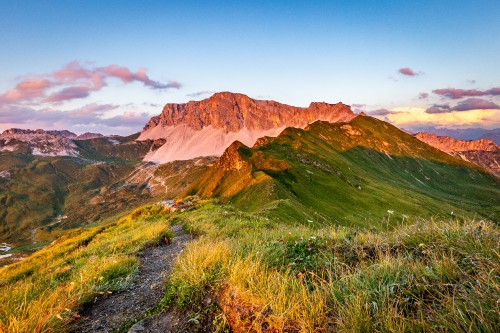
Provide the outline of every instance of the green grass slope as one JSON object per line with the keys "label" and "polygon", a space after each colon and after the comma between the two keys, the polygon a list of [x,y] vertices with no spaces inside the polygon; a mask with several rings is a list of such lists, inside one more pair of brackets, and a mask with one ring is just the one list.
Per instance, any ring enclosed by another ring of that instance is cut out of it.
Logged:
{"label": "green grass slope", "polygon": [[385,122],[366,116],[359,116],[350,122],[333,124],[322,122],[313,123],[304,130],[288,128],[276,138],[263,138],[251,149],[237,142],[229,148],[217,163],[188,190],[185,194],[198,194],[204,197],[218,197],[248,211],[264,210],[277,219],[296,221],[317,225],[332,223],[354,225],[389,225],[401,222],[415,216],[426,218],[438,215],[450,216],[479,215],[498,222],[500,202],[500,183],[499,179],[474,165],[455,158],[425,144]]}
{"label": "green grass slope", "polygon": [[[115,165],[87,163],[75,158],[61,157],[22,156],[13,158],[24,159],[24,163],[10,169],[9,179],[0,179],[0,241],[19,243],[30,241],[35,231],[42,226],[57,223],[56,217],[64,213],[65,207],[68,202],[80,203],[73,208],[83,207],[88,202],[88,197],[85,196],[88,191],[111,183],[124,176],[130,171],[132,167]],[[73,209],[72,213],[77,213],[77,210]],[[82,200],[87,200],[85,204]]]}

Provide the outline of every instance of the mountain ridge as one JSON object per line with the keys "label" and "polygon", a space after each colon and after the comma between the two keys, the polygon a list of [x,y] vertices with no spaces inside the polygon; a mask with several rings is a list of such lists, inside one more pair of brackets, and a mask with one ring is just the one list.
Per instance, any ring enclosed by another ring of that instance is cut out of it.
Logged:
{"label": "mountain ridge", "polygon": [[428,144],[448,154],[462,159],[468,161],[485,168],[500,178],[500,148],[491,140],[482,138],[474,140],[460,140],[447,136],[440,136],[424,132],[420,132],[414,135],[419,140]]}
{"label": "mountain ridge", "polygon": [[392,214],[400,214],[400,218],[411,216],[431,216],[444,213],[474,211],[484,214],[495,220],[498,190],[499,179],[479,167],[467,161],[451,156],[384,122],[368,116],[359,116],[347,123],[314,122],[304,129],[288,128],[275,138],[263,138],[253,147],[248,147],[239,142],[233,143],[210,169],[186,190],[185,195],[198,195],[204,198],[216,197],[234,204],[243,209],[253,211],[278,206],[293,218],[317,221],[320,213],[321,219],[358,223],[360,218],[375,224]]}
{"label": "mountain ridge", "polygon": [[164,146],[146,156],[145,161],[163,163],[178,160],[185,160],[203,156],[221,156],[225,149],[234,141],[240,141],[248,146],[252,146],[260,137],[267,136],[274,137],[287,127],[305,128],[309,123],[319,120],[334,122],[352,120],[355,116],[350,107],[342,103],[332,104],[321,102],[313,102],[306,108],[292,106],[273,101],[253,99],[243,94],[227,92],[221,92],[201,101],[192,101],[181,104],[170,103],[165,106],[161,114],[150,119],[139,136],[138,141],[145,140],[166,139]]}

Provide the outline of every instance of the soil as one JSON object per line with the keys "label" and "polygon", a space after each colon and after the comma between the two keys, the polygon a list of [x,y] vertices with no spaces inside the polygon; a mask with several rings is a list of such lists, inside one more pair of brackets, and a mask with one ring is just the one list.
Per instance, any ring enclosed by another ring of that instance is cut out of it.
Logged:
{"label": "soil", "polygon": [[[87,304],[80,313],[80,317],[74,324],[74,332],[113,332],[122,326],[146,315],[147,310],[155,307],[161,300],[164,294],[165,280],[170,273],[174,260],[190,240],[190,236],[184,232],[181,225],[176,225],[172,227],[174,237],[172,244],[146,248],[138,256],[140,260],[140,266],[136,282],[127,290],[98,298],[92,303]],[[186,326],[189,318],[185,318],[186,315],[172,309],[135,324],[129,332],[167,332],[173,328],[172,332],[181,332],[176,327]],[[151,330],[145,330],[145,326],[151,326]]]}

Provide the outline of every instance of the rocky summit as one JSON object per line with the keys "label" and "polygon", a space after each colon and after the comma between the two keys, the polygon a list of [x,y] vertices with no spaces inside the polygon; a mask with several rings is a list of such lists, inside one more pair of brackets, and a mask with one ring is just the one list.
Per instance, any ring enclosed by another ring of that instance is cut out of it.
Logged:
{"label": "rocky summit", "polygon": [[457,157],[483,167],[498,176],[500,176],[500,148],[491,140],[486,139],[470,140],[460,140],[447,136],[438,136],[424,132],[420,132],[415,135],[417,139],[453,156]]}
{"label": "rocky summit", "polygon": [[258,139],[265,136],[276,137],[287,127],[302,128],[315,121],[320,120],[331,122],[347,122],[356,116],[352,111],[350,107],[342,103],[333,104],[313,102],[307,107],[297,107],[279,103],[275,101],[253,99],[243,94],[227,92],[219,92],[207,99],[180,104],[167,103],[161,114],[152,118],[144,128],[138,140],[156,139],[165,138],[165,144],[157,150],[145,156],[145,161],[164,163],[176,160],[185,160],[201,156],[220,155],[235,141],[239,141],[248,146],[253,146]]}

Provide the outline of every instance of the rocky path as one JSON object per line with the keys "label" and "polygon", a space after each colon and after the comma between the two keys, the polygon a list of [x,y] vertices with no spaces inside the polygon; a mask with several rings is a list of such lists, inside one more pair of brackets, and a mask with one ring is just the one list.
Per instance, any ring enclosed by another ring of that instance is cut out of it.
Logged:
{"label": "rocky path", "polygon": [[[127,290],[119,293],[112,294],[89,305],[80,313],[81,317],[75,324],[75,328],[73,332],[113,332],[125,323],[129,322],[136,318],[144,316],[147,310],[152,308],[160,302],[163,296],[164,292],[163,288],[165,279],[169,275],[175,258],[183,249],[190,239],[189,235],[183,232],[181,225],[174,225],[172,229],[174,236],[173,242],[169,245],[152,247],[145,249],[139,254],[140,266],[137,278],[135,284]],[[140,330],[140,324],[134,326],[136,327]]]}

